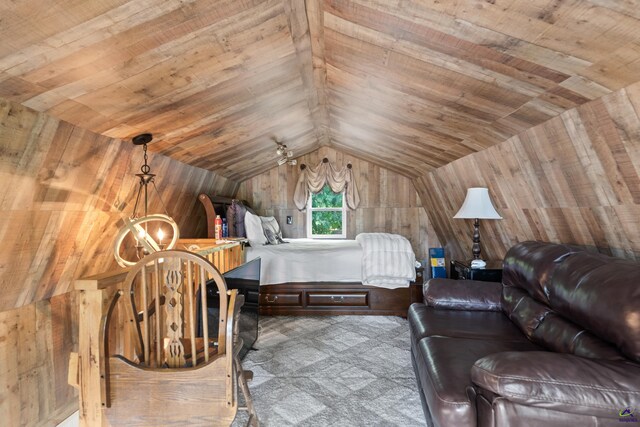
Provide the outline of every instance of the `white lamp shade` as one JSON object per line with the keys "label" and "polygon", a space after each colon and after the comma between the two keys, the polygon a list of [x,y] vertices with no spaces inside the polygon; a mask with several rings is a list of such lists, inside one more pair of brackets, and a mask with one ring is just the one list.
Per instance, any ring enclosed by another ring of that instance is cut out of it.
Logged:
{"label": "white lamp shade", "polygon": [[502,218],[495,209],[490,199],[488,189],[486,188],[469,188],[462,206],[453,218],[462,219],[502,219]]}

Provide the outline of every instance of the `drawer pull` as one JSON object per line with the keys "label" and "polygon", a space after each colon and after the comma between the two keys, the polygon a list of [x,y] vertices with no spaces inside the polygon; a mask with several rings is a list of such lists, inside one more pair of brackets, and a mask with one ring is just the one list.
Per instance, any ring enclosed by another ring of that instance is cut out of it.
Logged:
{"label": "drawer pull", "polygon": [[344,296],[335,296],[334,294],[331,298],[332,302],[344,302]]}
{"label": "drawer pull", "polygon": [[269,295],[266,296],[266,301],[269,303],[274,303],[278,300],[278,296],[277,295],[273,297],[273,300],[271,300],[269,299]]}

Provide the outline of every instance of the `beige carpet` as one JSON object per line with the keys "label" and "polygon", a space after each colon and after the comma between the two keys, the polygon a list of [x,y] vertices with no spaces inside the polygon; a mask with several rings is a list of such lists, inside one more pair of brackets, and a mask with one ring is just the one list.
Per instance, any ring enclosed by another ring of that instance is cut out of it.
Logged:
{"label": "beige carpet", "polygon": [[[254,379],[249,385],[261,423],[265,426],[426,426],[410,358],[409,326],[406,320],[398,317],[381,316],[261,317],[259,338],[255,345],[258,351],[250,351],[243,362],[245,369],[254,371]],[[244,425],[246,414],[239,412],[233,426]]]}

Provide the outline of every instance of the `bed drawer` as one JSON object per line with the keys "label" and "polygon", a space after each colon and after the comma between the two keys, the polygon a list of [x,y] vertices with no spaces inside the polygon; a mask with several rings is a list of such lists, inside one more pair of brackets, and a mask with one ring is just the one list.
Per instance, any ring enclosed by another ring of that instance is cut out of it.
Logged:
{"label": "bed drawer", "polygon": [[306,294],[306,300],[307,306],[368,306],[368,292],[347,292],[335,293],[319,291],[308,291]]}
{"label": "bed drawer", "polygon": [[302,292],[284,292],[282,293],[265,293],[260,295],[260,304],[270,306],[302,306]]}

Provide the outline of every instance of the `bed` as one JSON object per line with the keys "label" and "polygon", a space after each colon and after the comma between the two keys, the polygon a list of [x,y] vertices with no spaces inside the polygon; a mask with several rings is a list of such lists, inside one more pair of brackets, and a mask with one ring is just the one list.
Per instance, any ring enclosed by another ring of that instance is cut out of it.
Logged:
{"label": "bed", "polygon": [[[415,278],[407,286],[394,289],[363,284],[362,277],[362,246],[355,240],[284,239],[285,243],[273,245],[255,244],[245,249],[247,260],[261,257],[260,315],[325,315],[348,314],[393,315],[406,316],[408,308],[412,303],[422,301],[423,268],[415,269]],[[202,194],[198,197],[205,206],[208,223],[212,224],[216,214],[224,216],[228,207],[233,203],[231,198],[212,197]]]}
{"label": "bed", "polygon": [[277,245],[264,245],[245,248],[247,261],[258,257],[262,259],[263,267],[260,282],[261,286],[286,283],[298,283],[312,280],[316,282],[361,282],[361,270],[362,248],[355,240],[324,240],[302,239],[284,239],[285,243]]}

